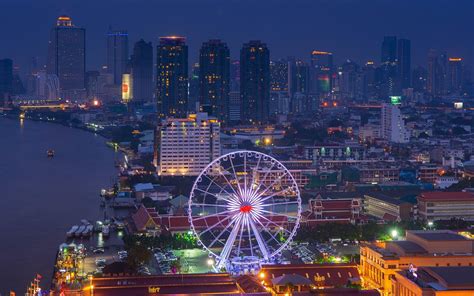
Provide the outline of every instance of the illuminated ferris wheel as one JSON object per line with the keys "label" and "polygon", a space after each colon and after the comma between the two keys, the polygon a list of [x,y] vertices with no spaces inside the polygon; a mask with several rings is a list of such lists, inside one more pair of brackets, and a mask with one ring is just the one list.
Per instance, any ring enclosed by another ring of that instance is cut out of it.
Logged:
{"label": "illuminated ferris wheel", "polygon": [[289,244],[294,236],[299,225],[301,210],[301,202],[300,193],[296,182],[286,167],[274,158],[259,152],[249,151],[238,151],[224,155],[210,163],[200,174],[193,185],[189,200],[188,211],[188,217],[192,230],[200,243],[215,259],[218,270],[230,266],[259,264],[274,261]]}

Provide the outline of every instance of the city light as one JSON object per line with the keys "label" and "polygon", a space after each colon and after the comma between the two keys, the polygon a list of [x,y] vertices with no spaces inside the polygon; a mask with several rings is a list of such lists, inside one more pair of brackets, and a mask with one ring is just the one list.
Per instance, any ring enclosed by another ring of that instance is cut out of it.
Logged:
{"label": "city light", "polygon": [[392,229],[390,234],[391,234],[392,239],[397,239],[399,234],[397,229]]}
{"label": "city light", "polygon": [[214,259],[210,258],[208,259],[207,260],[207,265],[209,266],[213,266],[214,264]]}

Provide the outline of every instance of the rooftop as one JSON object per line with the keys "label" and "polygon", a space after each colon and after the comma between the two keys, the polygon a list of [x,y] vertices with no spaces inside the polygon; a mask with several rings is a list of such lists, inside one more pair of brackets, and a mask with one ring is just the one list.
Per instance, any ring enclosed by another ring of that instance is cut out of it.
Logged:
{"label": "rooftop", "polygon": [[451,231],[441,230],[437,231],[407,231],[420,238],[429,241],[463,241],[468,240],[467,238],[461,235]]}
{"label": "rooftop", "polygon": [[467,287],[474,288],[474,267],[468,266],[456,267],[423,267],[424,271],[437,280],[444,286],[448,288],[456,288]]}
{"label": "rooftop", "polygon": [[421,199],[427,201],[474,201],[474,194],[469,192],[424,192],[419,195],[419,199]]}
{"label": "rooftop", "polygon": [[398,247],[404,251],[405,253],[414,254],[424,254],[428,252],[424,249],[424,248],[417,244],[413,242],[409,241],[393,241],[388,244],[392,244]]}

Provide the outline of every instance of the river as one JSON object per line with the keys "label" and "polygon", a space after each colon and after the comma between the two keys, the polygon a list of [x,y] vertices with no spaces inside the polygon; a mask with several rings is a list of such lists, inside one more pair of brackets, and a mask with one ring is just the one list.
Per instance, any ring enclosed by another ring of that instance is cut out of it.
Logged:
{"label": "river", "polygon": [[[73,225],[79,223],[81,219],[97,220],[101,215],[99,200],[100,189],[111,185],[116,175],[114,160],[119,155],[106,146],[103,138],[91,133],[50,123],[6,119],[0,117],[0,235],[0,293],[5,296],[11,288],[20,296],[38,272],[43,276],[42,282],[50,283],[57,248],[65,239],[65,233]],[[57,153],[53,159],[47,159],[46,151],[51,148]]]}

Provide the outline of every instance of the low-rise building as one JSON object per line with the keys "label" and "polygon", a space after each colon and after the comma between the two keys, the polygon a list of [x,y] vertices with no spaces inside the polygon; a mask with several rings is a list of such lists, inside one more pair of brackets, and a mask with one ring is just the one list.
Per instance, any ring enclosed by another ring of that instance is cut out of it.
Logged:
{"label": "low-rise building", "polygon": [[377,184],[392,181],[399,181],[400,173],[400,168],[392,163],[376,162],[378,163],[373,163],[369,165],[362,166],[359,168],[360,174],[360,182],[363,183]]}
{"label": "low-rise building", "polygon": [[350,223],[355,224],[360,222],[366,218],[361,214],[362,210],[362,202],[360,198],[329,199],[316,198],[309,200],[308,210],[302,213],[301,224],[305,225],[314,226],[318,224],[331,222],[334,223]]}
{"label": "low-rise building", "polygon": [[465,267],[452,266],[448,267],[413,267],[407,270],[397,272],[392,279],[392,286],[393,296],[403,296],[407,295],[414,296],[447,296],[474,295],[474,267],[469,266]]}
{"label": "low-rise building", "polygon": [[474,220],[474,193],[468,192],[424,192],[417,197],[418,213],[420,219],[428,221],[441,220],[448,220],[452,218],[459,218],[467,220]]}
{"label": "low-rise building", "polygon": [[412,266],[424,267],[453,266],[473,266],[474,262],[473,247],[473,241],[452,231],[442,230],[436,231],[407,231],[405,240],[392,241],[383,243],[370,243],[361,245],[360,252],[360,264],[359,268],[363,281],[365,287],[378,289],[384,295],[394,295],[392,291],[392,279],[396,273],[402,270],[407,270]]}
{"label": "low-rise building", "polygon": [[375,192],[373,193],[368,193],[364,195],[364,210],[365,214],[384,220],[388,222],[399,221],[406,221],[411,219],[413,215],[413,204],[408,202],[403,201],[389,196],[382,193]]}

